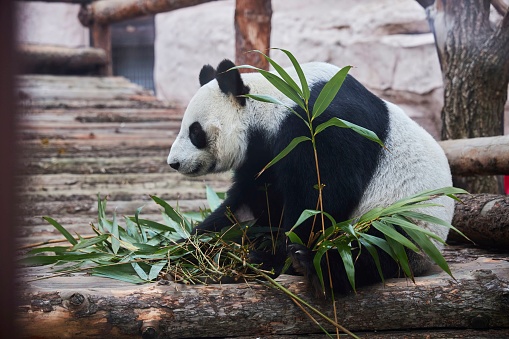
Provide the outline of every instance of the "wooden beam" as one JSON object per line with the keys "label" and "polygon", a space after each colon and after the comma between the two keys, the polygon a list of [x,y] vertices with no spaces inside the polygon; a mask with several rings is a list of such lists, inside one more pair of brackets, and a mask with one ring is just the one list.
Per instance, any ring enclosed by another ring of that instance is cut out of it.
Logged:
{"label": "wooden beam", "polygon": [[100,67],[104,67],[108,62],[106,54],[104,50],[96,48],[73,48],[61,46],[35,45],[23,44],[18,47],[18,51],[22,59],[24,73],[41,74],[95,74]]}
{"label": "wooden beam", "polygon": [[86,27],[90,27],[94,24],[101,25],[108,25],[112,23],[134,18],[166,12],[178,9],[197,5],[215,0],[147,0],[143,1],[135,0],[107,0],[103,1],[97,1],[82,7],[79,13],[78,17],[81,23]]}
{"label": "wooden beam", "polygon": [[483,175],[509,175],[509,135],[503,135],[505,136],[485,137],[441,141],[440,144],[444,150],[448,159],[453,175],[460,176]]}
{"label": "wooden beam", "polygon": [[88,4],[94,1],[98,1],[96,0],[18,0],[16,1],[25,2],[40,2],[59,3],[63,3],[82,4]]}
{"label": "wooden beam", "polygon": [[103,24],[94,23],[91,27],[92,45],[97,48],[104,50],[105,55],[106,59],[106,63],[99,68],[99,74],[105,76],[109,76],[113,75],[112,60],[111,34],[111,29],[109,25]]}
{"label": "wooden beam", "polygon": [[[320,333],[320,329],[286,296],[275,290],[256,282],[224,285],[188,286],[170,283],[166,285],[153,283],[140,286],[101,278],[85,276],[59,277],[44,280],[24,283],[20,294],[19,311],[16,315],[18,327],[25,329],[27,337],[48,338],[61,337],[114,338],[126,338],[142,335],[152,338],[251,337],[266,337],[277,334],[281,336],[302,336]],[[338,297],[337,304],[338,322],[353,332],[411,330],[421,330],[429,334],[436,330],[455,329],[459,331],[470,329],[509,329],[509,318],[507,314],[507,284],[509,280],[509,262],[507,256],[499,255],[494,257],[471,248],[469,262],[452,264],[451,269],[456,281],[443,272],[416,278],[416,285],[404,279],[389,279],[384,286],[380,284],[360,289],[358,293]],[[302,277],[283,276],[279,279],[282,284],[308,301],[328,315],[333,315],[330,300],[316,299],[309,294]],[[41,275],[41,269],[23,272],[24,280]],[[456,255],[460,250],[451,248],[451,254]],[[467,250],[461,249],[466,257]]]}

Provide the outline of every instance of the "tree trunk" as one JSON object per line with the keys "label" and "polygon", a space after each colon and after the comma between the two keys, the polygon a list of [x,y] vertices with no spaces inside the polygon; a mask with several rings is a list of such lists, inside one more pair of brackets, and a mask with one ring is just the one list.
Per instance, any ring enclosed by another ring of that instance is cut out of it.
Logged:
{"label": "tree trunk", "polygon": [[113,76],[112,57],[111,34],[111,30],[110,25],[96,23],[92,23],[91,29],[92,45],[97,48],[104,50],[106,57],[106,63],[102,65],[99,69],[99,74],[105,76]]}
{"label": "tree trunk", "polygon": [[[444,106],[442,110],[442,139],[456,139],[491,136],[503,134],[503,117],[509,79],[509,16],[507,12],[499,25],[493,29],[489,22],[490,0],[455,1],[437,0],[427,8],[428,19],[434,35],[444,80]],[[498,193],[499,189],[496,177],[467,177],[455,179],[455,185],[463,187],[472,193]],[[430,1],[416,0],[426,8]]]}
{"label": "tree trunk", "polygon": [[[271,0],[236,0],[235,19],[236,56],[236,65],[242,65],[247,64],[267,70],[269,69],[269,63],[261,54],[248,51],[259,50],[268,55],[270,46],[271,20],[272,13]],[[243,72],[250,71],[244,68]]]}

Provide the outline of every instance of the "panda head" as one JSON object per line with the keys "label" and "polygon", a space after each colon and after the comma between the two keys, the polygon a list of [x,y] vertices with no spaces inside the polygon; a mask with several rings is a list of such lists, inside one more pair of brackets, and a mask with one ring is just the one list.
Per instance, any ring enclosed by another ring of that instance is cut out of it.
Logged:
{"label": "panda head", "polygon": [[182,120],[181,129],[171,148],[167,161],[170,166],[185,175],[196,176],[235,169],[242,163],[247,147],[247,132],[248,124],[246,102],[246,98],[241,96],[249,93],[249,88],[244,83],[238,70],[228,70],[235,66],[230,60],[223,60],[218,66],[216,71],[211,65],[205,65],[200,72],[199,79],[201,87],[191,100],[185,112]]}

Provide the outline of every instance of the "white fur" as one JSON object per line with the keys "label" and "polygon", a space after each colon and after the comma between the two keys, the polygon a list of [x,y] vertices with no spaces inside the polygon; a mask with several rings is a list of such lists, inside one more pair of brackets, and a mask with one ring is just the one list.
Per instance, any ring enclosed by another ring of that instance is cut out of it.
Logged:
{"label": "white fur", "polygon": [[[390,130],[385,146],[389,149],[385,153],[357,209],[351,216],[358,216],[377,206],[386,206],[398,200],[429,189],[436,189],[453,185],[448,162],[443,150],[433,138],[421,127],[407,116],[402,109],[390,102],[386,102],[390,117]],[[442,197],[432,201],[445,207],[422,208],[421,212],[437,217],[448,222],[452,220],[454,208],[454,201],[447,197]],[[423,227],[433,232],[445,240],[449,230],[443,226],[424,224]],[[423,162],[423,157],[428,160]],[[442,247],[437,242],[436,246]],[[414,166],[417,162],[420,166]]]}

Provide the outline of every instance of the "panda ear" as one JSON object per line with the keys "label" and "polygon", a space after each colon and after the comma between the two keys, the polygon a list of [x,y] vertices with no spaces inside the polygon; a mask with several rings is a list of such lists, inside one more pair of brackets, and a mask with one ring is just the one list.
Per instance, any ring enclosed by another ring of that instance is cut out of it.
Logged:
{"label": "panda ear", "polygon": [[201,86],[202,86],[214,79],[215,79],[216,75],[216,70],[210,65],[204,65],[201,70],[199,76],[200,87]]}
{"label": "panda ear", "polygon": [[249,93],[249,87],[245,86],[243,82],[238,69],[230,70],[232,68],[236,66],[231,60],[225,59],[218,65],[217,70],[216,78],[218,82],[220,88],[223,93],[228,94],[232,94],[239,103],[240,105],[244,106],[246,102],[246,98],[240,96]]}

